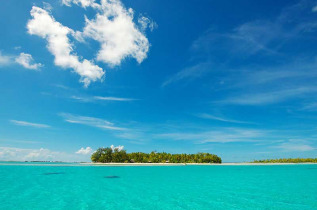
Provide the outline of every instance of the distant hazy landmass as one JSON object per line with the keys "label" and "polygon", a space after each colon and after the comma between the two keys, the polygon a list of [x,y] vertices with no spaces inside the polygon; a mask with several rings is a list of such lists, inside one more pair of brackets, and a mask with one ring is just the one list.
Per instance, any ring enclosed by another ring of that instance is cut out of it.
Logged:
{"label": "distant hazy landmass", "polygon": [[254,163],[317,163],[317,158],[284,158],[280,159],[272,159],[260,160],[256,160],[252,162]]}

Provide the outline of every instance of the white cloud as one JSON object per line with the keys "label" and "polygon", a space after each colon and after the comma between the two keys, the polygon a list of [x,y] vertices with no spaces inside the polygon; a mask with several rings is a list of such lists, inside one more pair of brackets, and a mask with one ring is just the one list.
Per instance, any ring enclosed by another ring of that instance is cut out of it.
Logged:
{"label": "white cloud", "polygon": [[10,120],[10,122],[16,125],[25,126],[35,127],[38,128],[47,128],[51,127],[51,126],[44,124],[33,123],[24,121],[12,120]]}
{"label": "white cloud", "polygon": [[15,62],[16,62],[24,67],[28,69],[31,69],[36,70],[43,66],[41,63],[34,63],[34,59],[33,59],[32,55],[25,53],[20,53],[20,55],[19,56],[15,58]]}
{"label": "white cloud", "polygon": [[148,28],[152,31],[159,26],[152,20],[147,17],[141,15],[138,19],[138,23],[140,24],[141,31],[143,31],[143,32]]}
{"label": "white cloud", "polygon": [[137,99],[128,98],[112,97],[108,97],[96,96],[93,98],[97,100],[108,101],[132,101]]}
{"label": "white cloud", "polygon": [[93,6],[95,3],[94,4],[95,0],[62,0],[62,4],[66,5],[67,6],[71,6],[71,3],[73,3],[77,5],[81,6],[85,8],[91,6]]}
{"label": "white cloud", "polygon": [[246,124],[251,124],[253,123],[242,121],[234,120],[220,117],[212,115],[205,113],[200,113],[202,114],[197,114],[196,116],[201,118],[215,120],[225,122],[235,123]]}
{"label": "white cloud", "polygon": [[258,54],[265,55],[281,55],[279,51],[285,45],[289,42],[298,39],[298,37],[303,37],[316,29],[317,25],[316,19],[311,14],[309,18],[302,18],[308,16],[307,11],[312,9],[313,13],[315,7],[312,6],[313,1],[298,1],[298,2],[282,9],[280,14],[274,18],[253,20],[250,22],[246,22],[233,28],[231,32],[225,32],[225,33],[216,31],[213,27],[209,29],[194,42],[192,48],[196,53],[204,53],[209,56],[220,55],[228,60],[228,56],[232,59],[239,58],[239,59]]}
{"label": "white cloud", "polygon": [[7,147],[0,147],[0,160],[3,161],[63,161],[67,162],[82,161],[90,161],[88,156],[84,156],[79,154],[70,154],[65,152],[55,151],[43,148],[37,149],[27,149],[23,148]]}
{"label": "white cloud", "polygon": [[312,12],[317,12],[317,6],[315,6],[312,8]]}
{"label": "white cloud", "polygon": [[0,139],[0,142],[11,143],[15,143],[30,144],[37,144],[42,143],[44,142],[38,141],[21,140],[7,139]]}
{"label": "white cloud", "polygon": [[106,120],[98,118],[84,116],[74,115],[66,113],[61,113],[60,116],[62,116],[66,122],[78,124],[86,125],[103,129],[112,130],[126,130],[125,128],[119,127],[114,126],[114,124]]}
{"label": "white cloud", "polygon": [[110,148],[114,151],[116,149],[119,151],[123,150],[124,148],[125,147],[120,145],[116,147],[113,145],[111,145]]}
{"label": "white cloud", "polygon": [[27,23],[28,32],[46,39],[48,43],[47,47],[51,53],[55,56],[55,65],[65,68],[71,68],[81,76],[81,81],[87,86],[92,82],[102,79],[105,73],[102,68],[96,65],[91,61],[85,59],[81,59],[74,51],[73,46],[68,36],[71,36],[81,42],[88,38],[99,42],[101,47],[97,54],[96,59],[112,66],[119,65],[125,59],[129,57],[134,57],[139,64],[147,57],[147,53],[150,45],[148,40],[144,34],[144,30],[148,27],[152,30],[157,26],[154,22],[148,18],[142,16],[139,18],[140,30],[133,20],[133,12],[132,8],[126,9],[119,0],[101,0],[99,4],[92,0],[62,0],[62,4],[69,6],[72,4],[85,8],[90,7],[96,11],[96,15],[94,19],[89,19],[85,16],[85,26],[82,32],[73,30],[65,26],[58,22],[50,15],[48,11],[34,6],[31,11],[32,19]]}
{"label": "white cloud", "polygon": [[173,83],[186,80],[191,80],[199,78],[206,74],[207,72],[211,70],[211,64],[208,62],[203,62],[205,63],[200,63],[196,65],[185,68],[174,75],[173,75],[165,81],[163,83],[161,86],[161,87],[165,87]]}
{"label": "white cloud", "polygon": [[51,6],[52,5],[46,2],[43,2],[43,8],[48,11],[50,11],[54,8]]}
{"label": "white cloud", "polygon": [[59,161],[57,160],[69,161],[69,157],[64,153],[51,151],[47,149],[42,148],[40,149],[26,149],[20,148],[4,147],[0,147],[0,160],[9,161]]}
{"label": "white cloud", "polygon": [[84,148],[82,147],[81,149],[76,152],[76,154],[80,154],[85,155],[91,154],[93,150],[91,149],[93,148],[89,147]]}
{"label": "white cloud", "polygon": [[264,68],[262,67],[253,67],[255,66],[234,70],[242,73],[238,75],[233,73],[231,80],[233,84],[233,87],[238,87],[260,85],[264,85],[268,84],[270,85],[274,84],[277,80],[279,85],[281,81],[285,81],[292,80],[296,78],[304,80],[306,85],[308,78],[313,78],[317,76],[317,72],[315,70],[317,67],[317,63],[315,58],[296,61],[282,65],[273,66]]}
{"label": "white cloud", "polygon": [[[83,36],[89,38],[96,40],[100,43],[101,47],[97,55],[97,60],[112,65],[119,65],[123,59],[130,57],[135,58],[140,63],[147,57],[147,53],[149,49],[149,41],[142,32],[138,30],[137,26],[133,23],[133,12],[132,8],[126,9],[119,0],[101,0],[101,4],[93,3],[85,4],[97,9],[97,13],[95,19],[89,20],[86,16],[86,24],[82,33]],[[76,0],[72,2],[81,2],[81,6],[83,1],[78,1]]]}
{"label": "white cloud", "polygon": [[261,141],[260,138],[263,138],[266,133],[264,131],[260,130],[253,129],[231,128],[221,128],[221,129],[209,131],[201,132],[194,132],[190,133],[186,132],[170,133],[160,134],[155,137],[174,140],[183,140],[192,141],[196,143],[211,143],[209,142],[218,143],[241,142],[254,142]]}
{"label": "white cloud", "polygon": [[317,102],[312,102],[312,103],[304,105],[302,109],[300,110],[314,111],[316,111],[317,109]]}
{"label": "white cloud", "polygon": [[107,97],[99,96],[89,97],[75,96],[71,96],[71,99],[77,100],[83,102],[87,102],[104,101],[134,101],[139,99],[128,98],[112,97]]}
{"label": "white cloud", "polygon": [[317,88],[315,87],[300,87],[298,88],[283,90],[274,91],[261,93],[251,94],[242,95],[235,97],[229,98],[222,101],[221,102],[221,103],[228,104],[249,105],[264,105],[276,103],[284,101],[298,96],[303,97],[306,95],[304,94],[309,94],[317,92]]}
{"label": "white cloud", "polygon": [[82,102],[91,102],[94,100],[90,97],[82,97],[76,96],[72,96],[69,98]]}
{"label": "white cloud", "polygon": [[80,61],[78,56],[73,52],[73,47],[68,37],[68,35],[74,34],[74,31],[58,22],[45,10],[35,6],[33,6],[31,12],[32,19],[28,21],[27,28],[29,34],[36,35],[46,39],[48,44],[47,47],[51,53],[55,56],[54,64],[63,68],[72,68],[77,73],[81,76],[81,83],[82,81],[86,87],[92,82],[103,78],[104,72],[100,67],[85,59]]}
{"label": "white cloud", "polygon": [[303,152],[315,150],[317,149],[311,146],[306,144],[288,143],[283,143],[277,146],[274,146],[274,148],[282,149],[283,151],[290,152],[297,152],[295,151],[302,152]]}
{"label": "white cloud", "polygon": [[11,64],[12,62],[11,58],[13,57],[6,55],[2,54],[1,50],[0,52],[0,66],[3,66]]}

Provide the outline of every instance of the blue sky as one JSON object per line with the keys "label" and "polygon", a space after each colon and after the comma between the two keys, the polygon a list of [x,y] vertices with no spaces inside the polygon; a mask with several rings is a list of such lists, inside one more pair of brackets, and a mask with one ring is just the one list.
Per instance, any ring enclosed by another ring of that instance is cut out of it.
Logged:
{"label": "blue sky", "polygon": [[0,94],[0,160],[45,160],[88,161],[91,152],[100,147],[123,145],[128,152],[138,151],[149,152],[154,150],[175,153],[209,152],[221,156],[224,162],[286,157],[316,157],[317,151],[317,97],[317,56],[317,1],[294,1],[248,1],[244,0],[234,1],[168,1],[154,0],[96,1],[92,0],[26,1],[13,0],[3,2],[0,11]]}

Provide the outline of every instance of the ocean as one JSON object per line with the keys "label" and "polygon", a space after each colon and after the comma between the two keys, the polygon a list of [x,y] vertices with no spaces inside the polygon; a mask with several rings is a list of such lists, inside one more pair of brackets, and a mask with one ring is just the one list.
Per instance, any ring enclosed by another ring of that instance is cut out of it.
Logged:
{"label": "ocean", "polygon": [[114,166],[81,166],[77,164],[53,164],[49,163],[36,165],[26,164],[19,165],[2,163],[0,167],[0,209],[96,209],[223,209],[317,209],[317,165],[304,164],[292,165],[264,165],[220,166],[215,165],[205,166]]}

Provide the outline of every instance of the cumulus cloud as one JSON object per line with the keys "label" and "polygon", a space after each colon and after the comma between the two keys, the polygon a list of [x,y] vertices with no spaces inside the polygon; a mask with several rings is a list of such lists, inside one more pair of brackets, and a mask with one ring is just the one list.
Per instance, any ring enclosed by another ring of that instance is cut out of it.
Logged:
{"label": "cumulus cloud", "polygon": [[0,147],[0,160],[9,161],[70,161],[72,158],[68,155],[66,153],[51,151],[52,150],[42,148],[38,149],[25,149],[21,148],[5,147]]}
{"label": "cumulus cloud", "polygon": [[67,6],[71,6],[71,3],[84,7],[84,8],[94,5],[95,0],[62,0],[62,4],[66,5]]}
{"label": "cumulus cloud", "polygon": [[43,66],[41,63],[34,63],[34,59],[33,59],[32,55],[25,53],[20,53],[20,55],[19,56],[15,58],[15,62],[19,64],[28,69],[36,70]]}
{"label": "cumulus cloud", "polygon": [[25,126],[40,128],[47,128],[51,127],[51,126],[44,124],[33,123],[24,121],[12,120],[10,120],[10,122],[16,125]]}
{"label": "cumulus cloud", "polygon": [[70,35],[76,33],[71,29],[65,26],[58,22],[45,10],[35,6],[33,6],[31,12],[32,19],[27,24],[28,33],[32,35],[36,35],[41,37],[47,40],[47,47],[50,52],[55,56],[54,64],[63,68],[70,68],[72,69],[81,76],[81,83],[82,81],[86,87],[92,82],[102,78],[104,74],[103,69],[96,65],[92,62],[85,59],[81,61],[77,55],[73,51],[73,47],[67,35]]}
{"label": "cumulus cloud", "polygon": [[149,41],[133,22],[133,10],[130,8],[126,9],[120,1],[116,0],[101,0],[101,4],[93,3],[90,1],[86,4],[82,3],[87,1],[72,0],[76,4],[81,4],[84,8],[84,5],[91,6],[97,10],[97,13],[94,19],[85,18],[86,24],[82,33],[84,37],[90,38],[99,42],[101,47],[97,55],[97,60],[114,66],[120,64],[122,60],[128,57],[132,57],[136,59],[139,64],[147,57],[147,53],[149,49]]}
{"label": "cumulus cloud", "polygon": [[76,154],[78,154],[87,155],[92,153],[92,148],[90,147],[83,148],[83,146],[81,149],[76,152]]}
{"label": "cumulus cloud", "polygon": [[113,151],[116,150],[120,151],[124,149],[124,146],[118,145],[120,146],[114,147],[116,146],[112,145],[110,147]]}
{"label": "cumulus cloud", "polygon": [[27,23],[28,33],[39,36],[47,40],[47,47],[51,53],[55,56],[55,65],[59,66],[63,68],[68,68],[72,69],[81,76],[81,81],[87,87],[90,83],[103,78],[105,71],[91,61],[78,57],[69,38],[72,37],[81,42],[91,39],[99,42],[100,47],[95,60],[103,62],[111,66],[119,65],[125,59],[130,57],[135,58],[139,64],[147,57],[147,53],[150,45],[148,40],[145,35],[145,29],[148,28],[152,31],[158,25],[147,17],[141,16],[138,19],[139,26],[134,23],[134,12],[132,8],[126,9],[120,0],[101,0],[100,3],[96,3],[95,0],[62,0],[62,4],[70,7],[73,4],[84,8],[91,7],[96,11],[96,16],[92,19],[88,19],[85,15],[85,25],[82,31],[75,31],[67,27],[56,21],[49,12],[51,9],[44,9],[34,6],[31,11],[32,19]]}
{"label": "cumulus cloud", "polygon": [[16,63],[23,66],[24,68],[33,70],[37,70],[41,67],[44,66],[40,63],[35,63],[33,58],[31,54],[29,54],[22,52],[18,55],[13,55],[3,54],[0,50],[0,66],[7,66],[16,64]]}

